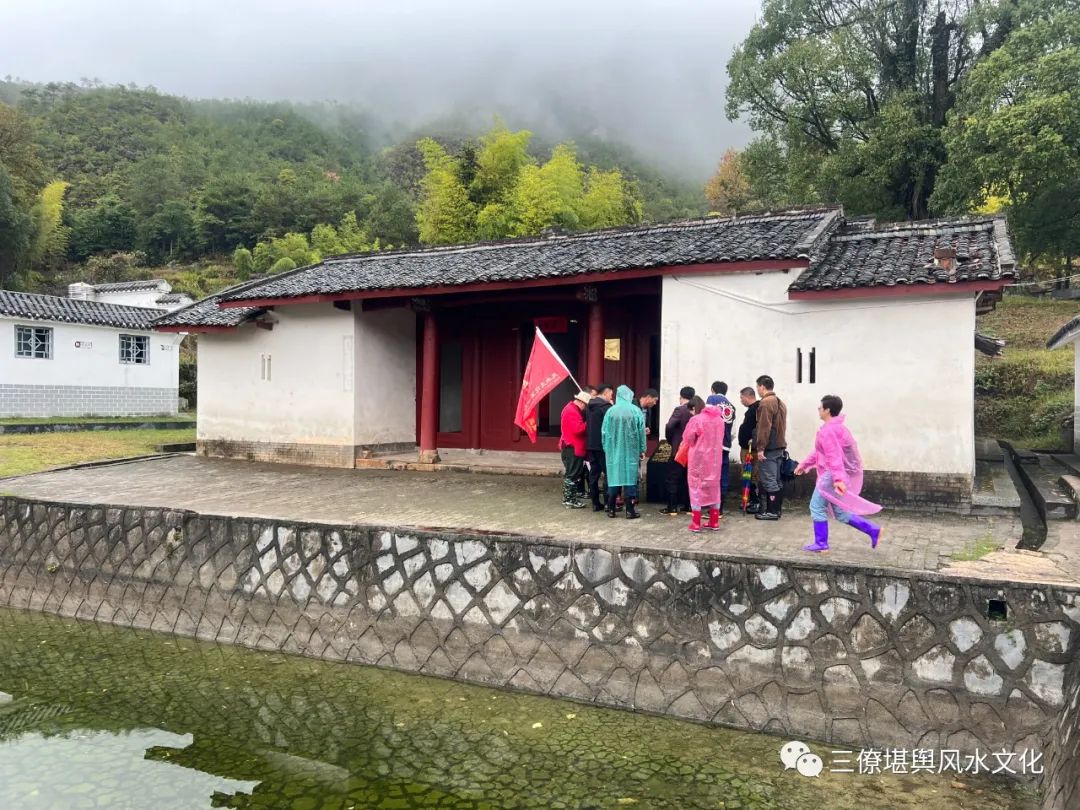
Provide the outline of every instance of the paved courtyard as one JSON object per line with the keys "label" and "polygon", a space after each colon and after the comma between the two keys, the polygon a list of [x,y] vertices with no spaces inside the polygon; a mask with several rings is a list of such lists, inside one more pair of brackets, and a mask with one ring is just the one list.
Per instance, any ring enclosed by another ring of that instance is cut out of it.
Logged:
{"label": "paved courtyard", "polygon": [[[612,519],[590,510],[566,510],[561,504],[561,483],[550,478],[383,470],[341,470],[213,459],[181,455],[94,467],[47,472],[0,481],[0,494],[65,502],[170,507],[210,514],[277,518],[313,522],[404,526],[432,529],[464,529],[494,534],[512,534],[567,543],[595,543],[611,547],[716,553],[735,559],[809,559],[800,547],[810,539],[810,522],[804,502],[788,503],[783,520],[769,524],[738,513],[733,495],[719,532],[694,535],[686,530],[687,519],[661,516],[653,504],[642,504],[643,520]],[[1031,581],[1080,586],[1080,536],[1075,523],[1054,525],[1042,552],[1024,552],[1013,549],[1022,532],[1019,520],[1011,517],[969,517],[886,511],[879,517],[886,530],[878,550],[871,550],[864,536],[842,525],[832,528],[830,562],[906,571],[937,571],[1000,581]],[[973,560],[958,560],[992,541],[1004,549]]]}

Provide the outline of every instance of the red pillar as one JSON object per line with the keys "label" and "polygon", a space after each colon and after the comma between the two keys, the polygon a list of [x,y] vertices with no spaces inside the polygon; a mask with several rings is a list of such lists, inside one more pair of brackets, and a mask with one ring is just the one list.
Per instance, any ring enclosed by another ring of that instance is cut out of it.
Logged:
{"label": "red pillar", "polygon": [[420,443],[419,462],[424,463],[436,463],[440,461],[437,449],[438,415],[439,411],[439,344],[436,319],[433,312],[427,312],[424,317],[423,334],[421,384],[420,397],[421,395]]}
{"label": "red pillar", "polygon": [[604,338],[603,305],[599,302],[592,302],[589,306],[587,335],[587,352],[586,375],[587,379],[583,381],[586,385],[597,385],[602,381],[604,364]]}

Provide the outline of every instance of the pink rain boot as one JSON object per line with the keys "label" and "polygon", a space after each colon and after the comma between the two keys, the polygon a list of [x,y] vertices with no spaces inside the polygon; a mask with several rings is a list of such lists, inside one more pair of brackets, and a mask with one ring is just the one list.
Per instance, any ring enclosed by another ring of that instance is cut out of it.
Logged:
{"label": "pink rain boot", "polygon": [[718,531],[719,529],[721,513],[719,509],[715,508],[711,508],[709,511],[709,521],[705,528],[711,531]]}
{"label": "pink rain boot", "polygon": [[702,529],[701,516],[701,510],[692,510],[692,520],[689,526],[689,531],[695,533],[700,533]]}
{"label": "pink rain boot", "polygon": [[813,521],[815,542],[802,547],[804,551],[821,553],[829,551],[828,538],[828,521]]}
{"label": "pink rain boot", "polygon": [[866,534],[870,537],[872,548],[876,548],[882,531],[881,527],[873,523],[858,515],[853,515],[849,521],[849,525]]}

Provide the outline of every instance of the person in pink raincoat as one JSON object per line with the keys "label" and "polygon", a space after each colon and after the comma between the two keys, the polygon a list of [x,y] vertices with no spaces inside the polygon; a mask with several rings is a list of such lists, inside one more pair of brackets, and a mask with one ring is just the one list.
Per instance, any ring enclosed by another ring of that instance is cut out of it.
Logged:
{"label": "person in pink raincoat", "polygon": [[696,533],[702,530],[702,511],[708,508],[709,518],[704,528],[714,531],[719,529],[721,496],[721,478],[725,452],[724,446],[725,428],[724,414],[720,406],[706,406],[701,397],[695,396],[690,403],[695,415],[689,420],[683,434],[682,442],[688,447],[687,474],[692,510],[692,520],[689,530]]}
{"label": "person in pink raincoat", "polygon": [[828,395],[822,398],[818,411],[823,423],[816,434],[814,451],[798,465],[795,475],[801,475],[813,468],[817,470],[817,480],[810,506],[814,529],[814,542],[803,547],[805,551],[828,552],[828,522],[830,510],[838,522],[847,524],[870,536],[871,548],[876,548],[881,535],[881,528],[863,517],[880,511],[881,507],[860,497],[863,480],[862,461],[854,438],[844,422],[841,397]]}

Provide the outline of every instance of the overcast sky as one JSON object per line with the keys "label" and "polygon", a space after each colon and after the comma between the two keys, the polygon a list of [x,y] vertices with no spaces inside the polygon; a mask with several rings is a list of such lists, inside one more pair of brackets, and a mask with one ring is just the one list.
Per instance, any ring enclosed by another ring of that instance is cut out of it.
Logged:
{"label": "overcast sky", "polygon": [[723,110],[727,59],[754,22],[759,0],[345,0],[0,0],[0,73],[37,81],[76,81],[86,76],[110,83],[134,83],[186,96],[359,102],[391,121],[413,126],[457,111],[503,114],[509,124],[572,118],[597,134],[626,141],[654,160],[699,178],[707,175],[725,148],[746,143],[747,127],[726,121]]}

